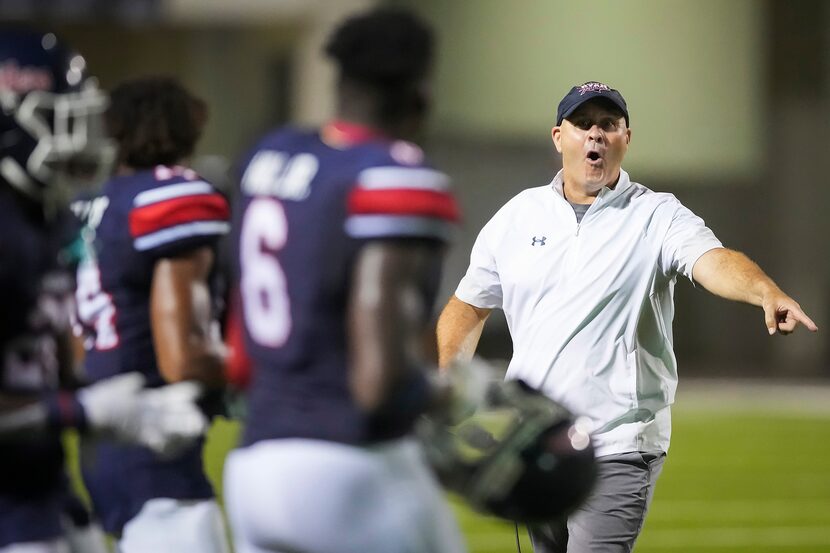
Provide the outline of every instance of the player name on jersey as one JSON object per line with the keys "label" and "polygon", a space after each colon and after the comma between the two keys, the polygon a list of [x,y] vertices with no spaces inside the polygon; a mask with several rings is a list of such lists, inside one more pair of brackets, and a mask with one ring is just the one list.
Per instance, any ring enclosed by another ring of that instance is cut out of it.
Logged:
{"label": "player name on jersey", "polygon": [[253,196],[267,195],[283,199],[299,201],[308,197],[311,182],[318,170],[319,164],[318,160],[314,155],[302,153],[289,157],[287,153],[270,150],[265,150],[257,153],[250,163],[244,174],[242,181],[242,189],[245,194]]}

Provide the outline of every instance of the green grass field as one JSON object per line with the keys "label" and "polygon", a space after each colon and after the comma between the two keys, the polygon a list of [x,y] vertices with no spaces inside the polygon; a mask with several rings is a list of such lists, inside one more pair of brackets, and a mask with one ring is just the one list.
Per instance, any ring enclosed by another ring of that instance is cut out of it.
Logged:
{"label": "green grass field", "polygon": [[[751,391],[736,398],[720,389],[707,390],[705,386],[694,394],[680,398],[674,412],[673,441],[646,525],[636,548],[636,553],[772,553],[830,553],[830,396],[824,393],[802,400],[791,389],[785,396],[792,398],[788,403],[774,402],[781,396],[772,389],[756,394]],[[458,518],[472,553],[509,553],[516,550],[514,526],[475,514],[454,501]],[[210,433],[206,456],[207,470],[218,487],[224,455],[235,439],[237,426],[220,420]],[[520,529],[522,552],[530,553],[531,548],[524,531]]]}

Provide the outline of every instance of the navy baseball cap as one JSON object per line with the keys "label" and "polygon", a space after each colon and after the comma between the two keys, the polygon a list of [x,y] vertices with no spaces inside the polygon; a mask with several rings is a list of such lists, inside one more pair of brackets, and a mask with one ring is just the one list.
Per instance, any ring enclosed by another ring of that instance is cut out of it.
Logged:
{"label": "navy baseball cap", "polygon": [[590,81],[581,85],[573,86],[570,90],[559,103],[557,111],[557,117],[556,126],[561,125],[562,121],[577,109],[581,105],[587,101],[596,98],[604,98],[610,101],[622,111],[627,125],[629,124],[629,115],[626,102],[618,90],[611,88],[607,85],[599,82]]}

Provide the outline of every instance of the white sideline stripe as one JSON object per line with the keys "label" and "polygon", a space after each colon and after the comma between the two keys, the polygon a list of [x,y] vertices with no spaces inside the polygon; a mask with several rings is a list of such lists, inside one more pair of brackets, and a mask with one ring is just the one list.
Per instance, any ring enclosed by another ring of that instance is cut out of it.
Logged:
{"label": "white sideline stripe", "polygon": [[761,412],[786,417],[797,417],[801,415],[814,415],[822,418],[830,417],[830,388],[826,381],[802,381],[786,383],[736,379],[681,379],[674,408],[678,411],[698,412],[708,410],[713,411],[713,416],[719,416],[724,413],[736,413],[741,412],[749,414]]}
{"label": "white sideline stripe", "polygon": [[[778,527],[736,527],[710,528],[702,527],[683,529],[646,529],[638,541],[636,551],[657,550],[700,548],[710,548],[760,546],[830,546],[830,527],[822,526],[780,526]],[[469,533],[465,536],[469,548],[478,552],[504,552],[506,542],[515,547],[514,529],[509,528],[499,532],[492,531]],[[524,541],[526,538],[526,531],[521,526],[519,532]]]}
{"label": "white sideline stripe", "polygon": [[204,181],[194,181],[179,184],[164,186],[142,192],[136,195],[133,202],[135,207],[140,207],[166,200],[191,195],[212,193],[214,191],[212,186]]}

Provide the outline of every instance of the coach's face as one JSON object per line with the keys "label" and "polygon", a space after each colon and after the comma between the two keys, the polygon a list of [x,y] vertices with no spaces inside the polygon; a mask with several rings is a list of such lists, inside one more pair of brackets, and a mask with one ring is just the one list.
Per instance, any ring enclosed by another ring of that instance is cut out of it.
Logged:
{"label": "coach's face", "polygon": [[564,120],[561,125],[552,128],[552,138],[557,150],[562,156],[565,182],[582,190],[589,195],[595,195],[602,187],[615,184],[619,176],[622,161],[627,151],[631,135],[624,118],[619,111],[601,101],[588,100]]}

